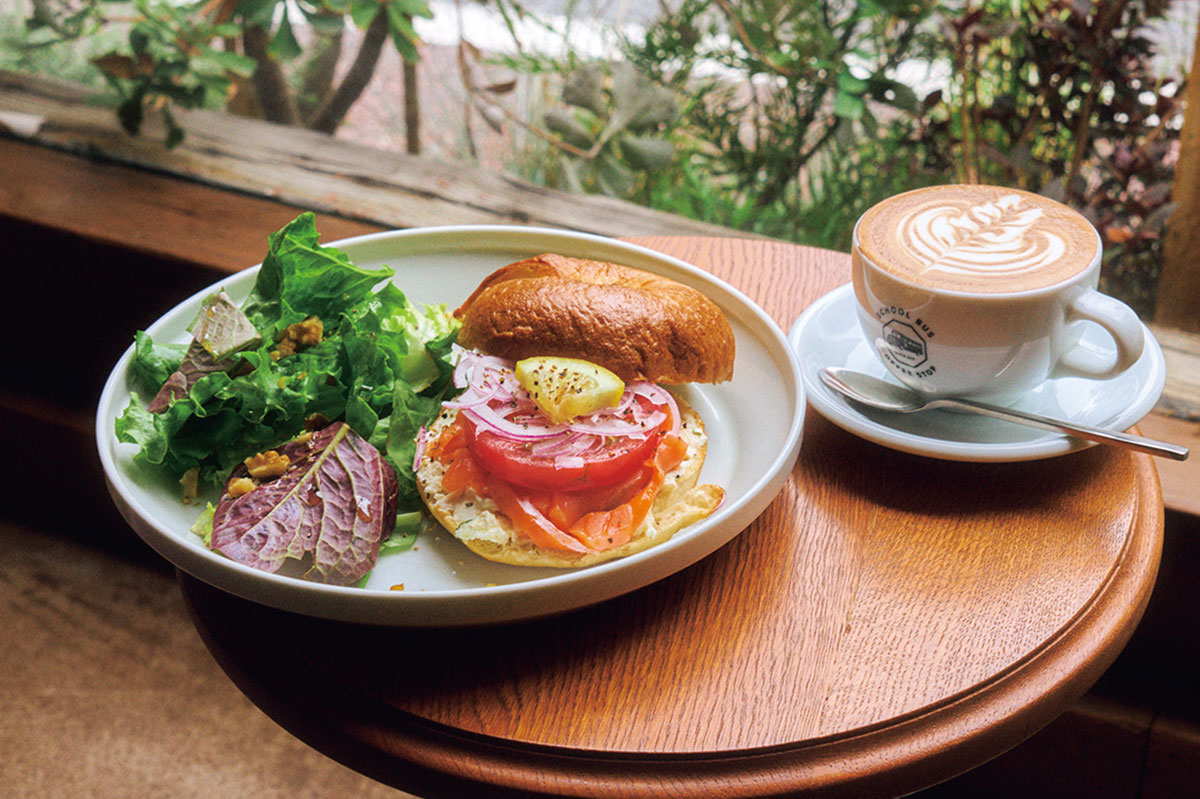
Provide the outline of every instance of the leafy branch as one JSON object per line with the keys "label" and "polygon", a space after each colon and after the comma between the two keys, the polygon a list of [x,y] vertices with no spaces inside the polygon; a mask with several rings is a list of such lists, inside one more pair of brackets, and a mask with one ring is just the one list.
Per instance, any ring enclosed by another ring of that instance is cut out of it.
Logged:
{"label": "leafy branch", "polygon": [[[332,134],[368,85],[388,41],[409,65],[419,60],[413,19],[433,17],[426,0],[194,0],[180,4],[171,0],[133,0],[131,16],[109,16],[114,4],[99,0],[87,0],[77,8],[68,0],[35,0],[26,26],[32,31],[43,30],[43,45],[74,40],[105,26],[124,25],[130,30],[125,44],[92,60],[116,96],[117,115],[126,131],[137,135],[148,111],[161,114],[167,130],[166,146],[176,146],[185,135],[172,114],[172,108],[223,107],[287,125],[299,125]],[[345,30],[352,25],[364,32],[348,71],[336,82],[334,68],[343,46]],[[297,36],[293,18],[302,19],[313,35],[307,53]]]}
{"label": "leafy branch", "polygon": [[666,135],[680,112],[672,89],[659,85],[626,61],[557,64],[540,62],[535,58],[497,59],[502,63],[525,69],[544,69],[561,77],[561,105],[546,110],[539,120],[530,120],[509,108],[503,99],[516,85],[513,79],[486,81],[479,76],[487,60],[479,49],[463,40],[458,51],[460,74],[474,106],[493,129],[500,130],[503,123],[511,123],[539,138],[559,155],[555,182],[575,192],[596,191],[612,196],[629,198],[646,185],[648,176],[667,168],[675,161],[676,148]]}

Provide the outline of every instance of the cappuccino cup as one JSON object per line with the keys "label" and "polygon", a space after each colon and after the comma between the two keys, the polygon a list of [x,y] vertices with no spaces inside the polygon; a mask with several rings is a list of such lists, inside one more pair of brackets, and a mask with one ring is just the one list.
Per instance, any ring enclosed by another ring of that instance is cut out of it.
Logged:
{"label": "cappuccino cup", "polygon": [[[1105,380],[1131,367],[1142,354],[1145,327],[1127,305],[1097,291],[1102,251],[1099,233],[1084,216],[1059,202],[1025,191],[986,185],[950,185],[918,189],[887,198],[864,213],[855,226],[852,244],[852,278],[860,327],[881,361],[900,382],[924,395],[969,397],[1010,404],[1050,378],[1070,376]],[[1111,347],[1080,341],[1085,326],[1091,324],[1107,330]]]}

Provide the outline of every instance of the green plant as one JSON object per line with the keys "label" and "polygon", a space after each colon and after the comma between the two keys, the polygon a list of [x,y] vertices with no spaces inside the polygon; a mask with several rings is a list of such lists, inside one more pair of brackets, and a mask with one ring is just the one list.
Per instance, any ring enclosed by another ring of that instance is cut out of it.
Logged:
{"label": "green plant", "polygon": [[[81,0],[35,0],[26,24],[31,39],[26,46],[44,47],[78,41],[101,31],[126,30],[125,42],[91,59],[116,96],[115,107],[124,129],[136,135],[148,111],[161,113],[167,129],[167,146],[176,145],[184,135],[171,109],[228,106],[231,110],[259,115],[272,121],[333,133],[369,82],[383,47],[389,41],[406,61],[417,60],[417,36],[412,25],[413,16],[432,17],[427,0],[194,0],[188,3],[171,0]],[[365,31],[348,70],[336,81],[334,67],[341,52],[343,31],[351,24]],[[301,43],[293,20],[303,19],[312,33],[307,49]]]}
{"label": "green plant", "polygon": [[[908,175],[914,145],[903,126],[921,104],[913,89],[895,78],[895,68],[906,59],[926,54],[931,40],[925,25],[933,11],[933,2],[917,0],[793,3],[776,0],[683,0],[678,9],[656,21],[638,41],[627,42],[626,53],[637,67],[688,99],[675,132],[686,167],[681,174],[694,186],[703,181],[718,187],[724,199],[700,203],[723,224],[741,226],[806,243],[846,247],[855,209],[897,188],[899,164]],[[686,209],[693,198],[674,195],[665,187],[655,193],[655,202],[671,210]]]}
{"label": "green plant", "polygon": [[1018,4],[989,0],[943,17],[944,47],[954,67],[945,93],[935,98],[924,118],[918,141],[948,179],[1012,185],[1046,194],[1078,208],[1099,228],[1105,244],[1102,284],[1146,316],[1152,312],[1164,224],[1169,214],[1174,145],[1178,138],[1180,83],[1174,78],[1157,76],[1153,66],[1154,46],[1145,33],[1145,23],[1166,11],[1166,0],[1125,0],[1082,2],[1067,0],[1026,0]]}
{"label": "green plant", "polygon": [[[516,29],[517,21],[533,21],[555,36],[566,34],[536,19],[522,3],[511,0],[496,0],[495,7],[506,23],[517,52],[511,55],[485,55],[476,47],[464,42],[459,45],[460,74],[477,110],[496,131],[509,122],[536,137],[541,153],[520,158],[529,176],[537,176],[543,184],[580,192],[592,192],[647,202],[654,174],[670,167],[677,155],[670,134],[679,112],[675,92],[653,80],[628,61],[617,59],[582,59],[569,49],[561,60],[524,49]],[[479,77],[488,65],[501,65],[510,74],[519,74],[555,87],[554,95],[546,104],[523,112],[509,108],[504,99],[517,85],[514,79],[489,81]],[[571,28],[570,4],[565,28]]]}
{"label": "green plant", "polygon": [[[1039,191],[1073,205],[1090,218],[1105,238],[1103,285],[1147,316],[1152,309],[1164,224],[1169,215],[1181,93],[1179,80],[1154,74],[1154,47],[1143,26],[1166,11],[1168,0],[986,0],[944,4],[889,2],[792,4],[765,0],[734,4],[725,0],[684,0],[677,13],[662,18],[627,49],[633,63],[689,99],[674,132],[681,156],[658,180],[650,196],[656,207],[791,240],[845,250],[854,221],[869,205],[896,192],[936,182],[988,182]],[[896,79],[895,66],[914,59],[944,69],[944,86],[922,97]]]}
{"label": "green plant", "polygon": [[30,17],[26,10],[13,6],[0,9],[0,69],[22,73],[55,75],[59,78],[99,89],[104,87],[104,80],[90,63],[90,59],[109,51],[124,40],[125,34],[119,30],[94,31],[86,37],[79,39],[76,48],[57,47],[58,36],[48,30],[38,33],[27,27]]}
{"label": "green plant", "polygon": [[670,167],[675,157],[675,147],[669,140],[657,134],[675,121],[678,111],[673,94],[663,87],[656,85],[625,61],[607,65],[585,64],[566,77],[561,98],[569,108],[550,108],[545,112],[543,121],[547,129],[560,136],[561,172],[565,185],[575,191],[591,190],[617,197],[633,196],[646,177]]}

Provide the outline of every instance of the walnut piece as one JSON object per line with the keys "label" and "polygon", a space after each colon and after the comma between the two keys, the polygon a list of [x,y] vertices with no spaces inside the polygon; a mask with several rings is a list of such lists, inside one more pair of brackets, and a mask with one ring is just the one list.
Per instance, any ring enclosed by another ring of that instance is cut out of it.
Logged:
{"label": "walnut piece", "polygon": [[257,487],[256,483],[251,479],[247,477],[239,477],[231,481],[227,488],[227,494],[232,500],[251,492]]}
{"label": "walnut piece", "polygon": [[274,450],[269,450],[246,458],[244,463],[251,477],[260,480],[276,478],[282,476],[286,471],[290,463],[288,456],[281,454]]}
{"label": "walnut piece", "polygon": [[301,321],[290,325],[280,332],[277,337],[275,349],[271,353],[271,357],[276,360],[314,346],[322,341],[323,335],[323,324],[319,317],[310,316]]}

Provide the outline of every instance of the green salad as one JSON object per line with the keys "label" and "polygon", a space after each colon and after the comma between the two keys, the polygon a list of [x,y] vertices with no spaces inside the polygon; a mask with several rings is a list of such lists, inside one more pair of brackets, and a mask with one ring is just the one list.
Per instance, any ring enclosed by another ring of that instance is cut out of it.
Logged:
{"label": "green salad", "polygon": [[[192,341],[185,345],[156,341],[144,332],[137,332],[130,377],[138,391],[116,422],[117,439],[138,445],[135,462],[169,474],[198,490],[221,488],[221,500],[204,515],[200,532],[213,538],[213,548],[256,567],[273,572],[292,560],[310,562],[302,577],[347,583],[361,581],[359,560],[374,561],[379,549],[410,543],[422,506],[413,475],[416,433],[436,416],[447,391],[453,391],[451,352],[459,324],[442,304],[417,308],[392,281],[392,268],[360,268],[338,249],[319,245],[313,213],[304,213],[268,238],[268,250],[249,296],[238,305],[221,291],[206,299],[191,329]],[[325,530],[330,522],[308,517],[313,497],[321,499],[322,520],[347,507],[378,526],[381,506],[394,505],[398,525],[377,531],[378,541],[357,542],[363,531]],[[255,478],[253,456],[274,451],[283,472]],[[338,550],[339,565],[312,570],[310,561],[321,560],[319,541]],[[332,497],[337,481],[349,484],[354,496]],[[330,430],[317,450],[308,437],[326,428]],[[234,491],[238,480],[250,480],[247,497]],[[330,470],[337,464],[350,477],[335,478]],[[285,521],[302,512],[308,515],[293,524]],[[388,495],[372,501],[372,492]]]}

